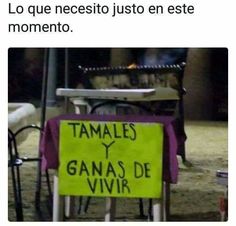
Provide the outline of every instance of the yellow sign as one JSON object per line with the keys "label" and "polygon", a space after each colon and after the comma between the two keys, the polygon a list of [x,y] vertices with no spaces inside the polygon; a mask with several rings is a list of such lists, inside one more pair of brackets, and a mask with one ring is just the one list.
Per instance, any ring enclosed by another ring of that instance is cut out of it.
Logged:
{"label": "yellow sign", "polygon": [[163,125],[156,123],[122,122],[83,121],[61,121],[60,127],[59,180],[59,194],[64,195],[99,196],[108,197],[130,197],[157,198],[161,197],[162,183],[162,161],[163,139]]}

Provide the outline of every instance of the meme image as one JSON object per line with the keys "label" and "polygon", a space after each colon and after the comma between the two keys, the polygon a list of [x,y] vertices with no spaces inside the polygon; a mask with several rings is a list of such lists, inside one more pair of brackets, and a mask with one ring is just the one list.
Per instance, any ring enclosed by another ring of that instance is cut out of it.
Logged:
{"label": "meme image", "polygon": [[157,46],[150,48],[137,47],[111,48],[88,47],[80,48],[8,48],[8,221],[13,222],[19,221],[34,222],[52,221],[77,222],[152,222],[161,221],[194,222],[198,221],[217,222],[228,220],[228,49],[223,47],[195,48],[166,48]]}

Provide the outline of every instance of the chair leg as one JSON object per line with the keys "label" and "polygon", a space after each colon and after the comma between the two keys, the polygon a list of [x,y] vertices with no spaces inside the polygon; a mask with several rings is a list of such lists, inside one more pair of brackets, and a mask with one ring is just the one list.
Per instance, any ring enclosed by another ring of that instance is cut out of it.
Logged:
{"label": "chair leg", "polygon": [[143,199],[140,198],[139,201],[139,213],[141,218],[145,217],[144,212]]}
{"label": "chair leg", "polygon": [[111,221],[115,221],[116,204],[116,198],[111,198],[107,197],[106,200],[106,205],[105,220],[107,222]]}
{"label": "chair leg", "polygon": [[17,194],[18,198],[17,202],[16,206],[17,204],[17,215],[18,221],[22,221],[24,220],[23,218],[23,214],[22,199],[21,190],[21,186],[20,171],[19,166],[16,166],[16,170],[17,184]]}
{"label": "chair leg", "polygon": [[[24,221],[22,204],[21,187],[20,172],[19,166],[20,168],[21,163],[17,163],[16,159],[18,159],[18,154],[16,140],[14,133],[10,130],[8,128],[8,146],[9,150],[10,162],[9,167],[11,167],[11,171],[13,188],[15,203],[16,220],[19,221]],[[14,154],[13,152],[14,150]]]}
{"label": "chair leg", "polygon": [[[15,171],[15,166],[13,165],[11,166],[11,170],[12,180],[13,188],[15,203],[16,220],[18,221],[22,221],[24,220],[23,215],[22,203],[21,190],[19,186],[20,183],[18,175],[15,175],[19,173]],[[18,171],[20,169],[16,170]]]}
{"label": "chair leg", "polygon": [[84,213],[87,213],[88,209],[90,203],[91,197],[87,197],[84,208]]}
{"label": "chair leg", "polygon": [[63,219],[63,212],[64,214],[63,207],[63,197],[60,196],[58,192],[58,176],[56,175],[54,175],[54,181],[53,179],[54,184],[53,199],[53,220],[54,222],[58,221],[62,221]]}
{"label": "chair leg", "polygon": [[82,196],[79,196],[79,201],[78,210],[78,214],[81,214],[82,212],[83,198]]}
{"label": "chair leg", "polygon": [[162,203],[161,205],[162,201],[159,199],[153,199],[152,210],[153,208],[153,221],[156,222],[161,221],[162,219]]}
{"label": "chair leg", "polygon": [[153,219],[153,206],[152,199],[149,199],[148,213],[148,221],[152,221]]}
{"label": "chair leg", "polygon": [[168,221],[170,214],[170,183],[167,182],[163,182],[163,200],[162,198],[163,206],[162,204],[163,210],[163,221]]}

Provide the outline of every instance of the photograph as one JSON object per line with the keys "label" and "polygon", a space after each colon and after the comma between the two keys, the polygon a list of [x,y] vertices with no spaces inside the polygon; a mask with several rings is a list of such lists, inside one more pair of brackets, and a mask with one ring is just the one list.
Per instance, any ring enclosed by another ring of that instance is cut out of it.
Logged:
{"label": "photograph", "polygon": [[8,50],[8,221],[13,222],[23,221],[28,222],[104,222],[155,222],[159,221],[176,222],[213,222],[228,221],[228,74],[229,50],[224,47],[160,47],[63,47],[39,47],[13,47]]}

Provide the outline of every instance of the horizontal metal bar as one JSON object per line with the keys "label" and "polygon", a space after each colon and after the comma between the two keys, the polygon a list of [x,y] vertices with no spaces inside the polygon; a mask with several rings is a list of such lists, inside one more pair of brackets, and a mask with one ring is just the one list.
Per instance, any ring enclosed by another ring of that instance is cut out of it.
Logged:
{"label": "horizontal metal bar", "polygon": [[86,68],[79,66],[78,67],[79,70],[86,75],[86,74],[90,76],[97,75],[106,75],[110,74],[113,75],[133,73],[145,73],[149,74],[156,73],[162,73],[175,72],[179,72],[183,70],[186,64],[184,62],[180,64],[160,65],[155,65],[151,66],[145,65],[138,65],[134,67],[121,66],[115,67],[94,67]]}

